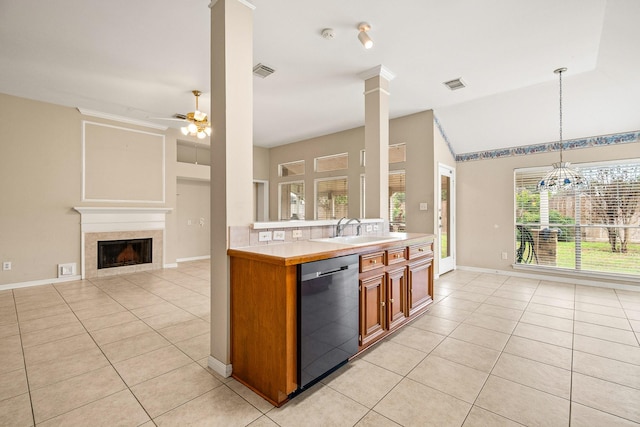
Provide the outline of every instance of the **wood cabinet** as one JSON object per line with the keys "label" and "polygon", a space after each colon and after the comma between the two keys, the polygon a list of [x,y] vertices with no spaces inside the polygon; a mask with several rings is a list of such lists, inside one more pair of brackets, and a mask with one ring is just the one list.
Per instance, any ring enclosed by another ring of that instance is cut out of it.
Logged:
{"label": "wood cabinet", "polygon": [[433,297],[432,243],[422,236],[405,242],[339,250],[308,254],[304,245],[297,256],[272,256],[275,250],[287,251],[287,245],[269,245],[266,255],[258,250],[230,249],[231,325],[231,360],[234,378],[258,393],[276,406],[282,405],[298,387],[298,264],[345,255],[359,254],[359,284],[360,296],[359,319],[360,351],[397,329],[427,308]]}
{"label": "wood cabinet", "polygon": [[431,243],[422,243],[411,246],[395,248],[360,255],[360,345],[362,349],[380,339],[409,320],[413,316],[423,311],[433,300],[433,252]]}

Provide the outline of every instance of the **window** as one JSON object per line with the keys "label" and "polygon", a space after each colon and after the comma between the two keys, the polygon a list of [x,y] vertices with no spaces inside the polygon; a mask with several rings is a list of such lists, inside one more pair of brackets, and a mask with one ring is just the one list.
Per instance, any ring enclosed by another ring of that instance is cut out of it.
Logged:
{"label": "window", "polygon": [[348,153],[342,153],[340,154],[334,155],[315,158],[315,172],[326,172],[331,171],[348,169]]}
{"label": "window", "polygon": [[336,219],[348,216],[348,181],[346,177],[334,177],[336,178],[320,179],[315,180],[315,190],[316,210],[315,215],[317,220]]}
{"label": "window", "polygon": [[405,142],[400,144],[389,145],[389,151],[388,155],[390,164],[397,163],[406,162],[406,146]]}
{"label": "window", "polygon": [[280,220],[301,220],[305,219],[305,209],[304,186],[304,181],[298,181],[294,182],[279,183],[279,212],[278,216]]}
{"label": "window", "polygon": [[588,189],[581,192],[537,193],[536,188],[537,183],[547,171],[539,168],[520,169],[515,171],[515,201],[516,263],[533,264],[563,269],[640,276],[640,160],[581,165],[580,170],[590,183]]}
{"label": "window", "polygon": [[291,162],[280,164],[278,166],[278,176],[283,177],[305,175],[305,163],[304,159],[299,161]]}
{"label": "window", "polygon": [[[399,144],[394,144],[389,146],[388,154],[389,164],[397,163],[401,163],[406,161],[406,143],[401,143]],[[366,166],[366,154],[365,150],[360,150],[360,165],[364,167]]]}
{"label": "window", "polygon": [[390,230],[404,232],[406,219],[405,202],[406,197],[405,192],[406,183],[405,182],[405,171],[394,171],[389,173],[389,210]]}

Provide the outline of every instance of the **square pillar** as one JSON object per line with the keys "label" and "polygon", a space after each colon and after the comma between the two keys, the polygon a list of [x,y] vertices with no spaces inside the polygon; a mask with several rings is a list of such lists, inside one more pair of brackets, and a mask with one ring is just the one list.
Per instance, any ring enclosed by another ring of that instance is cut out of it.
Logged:
{"label": "square pillar", "polygon": [[243,0],[219,0],[211,2],[211,113],[213,130],[211,144],[211,342],[210,356],[208,362],[209,367],[226,378],[231,374],[230,333],[230,278],[229,259],[227,255],[229,226],[248,226],[253,220],[252,211],[253,107],[253,5]]}

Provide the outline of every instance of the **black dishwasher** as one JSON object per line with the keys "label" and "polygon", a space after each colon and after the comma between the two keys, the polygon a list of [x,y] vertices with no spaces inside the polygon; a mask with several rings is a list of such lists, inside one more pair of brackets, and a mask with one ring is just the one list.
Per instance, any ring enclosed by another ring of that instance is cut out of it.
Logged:
{"label": "black dishwasher", "polygon": [[299,392],[310,386],[343,364],[358,351],[359,298],[358,285],[358,254],[299,264],[298,315],[298,366]]}

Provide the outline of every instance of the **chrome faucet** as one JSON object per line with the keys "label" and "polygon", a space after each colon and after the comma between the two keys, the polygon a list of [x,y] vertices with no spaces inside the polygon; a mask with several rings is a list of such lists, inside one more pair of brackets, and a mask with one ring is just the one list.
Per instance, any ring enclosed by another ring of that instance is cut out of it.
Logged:
{"label": "chrome faucet", "polygon": [[357,230],[357,235],[359,236],[361,232],[361,222],[358,218],[353,218],[349,219],[346,223],[342,225],[342,221],[346,219],[346,217],[342,217],[338,222],[338,223],[336,227],[336,237],[341,237],[345,227],[351,223],[355,221],[358,223]]}

